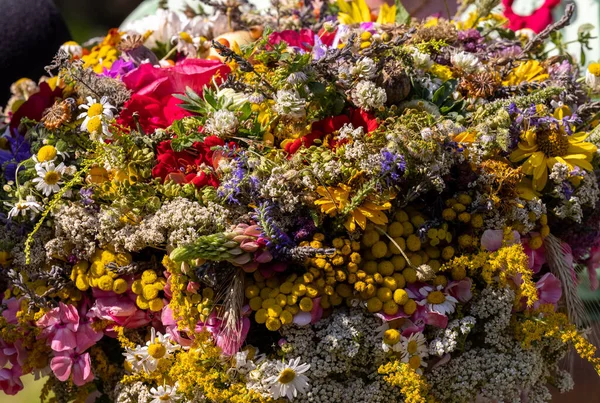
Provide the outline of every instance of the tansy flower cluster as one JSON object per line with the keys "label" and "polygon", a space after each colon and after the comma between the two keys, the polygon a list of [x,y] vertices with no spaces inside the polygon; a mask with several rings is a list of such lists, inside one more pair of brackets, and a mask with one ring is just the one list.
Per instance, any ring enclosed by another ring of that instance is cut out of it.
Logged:
{"label": "tansy flower cluster", "polygon": [[599,118],[592,96],[600,91],[600,64],[592,62],[585,68],[557,42],[561,56],[548,58],[542,45],[547,35],[521,36],[509,31],[487,1],[478,2],[467,18],[411,20],[399,3],[371,11],[363,0],[328,2],[277,2],[268,12],[248,12],[245,5],[215,3],[212,18],[190,7],[184,14],[164,9],[102,37],[92,46],[66,42],[47,69],[52,78],[16,81],[1,124],[0,155],[2,204],[0,238],[0,390],[13,395],[23,389],[22,376],[47,377],[41,400],[139,402],[339,402],[349,399],[361,403],[407,402],[548,401],[550,383],[567,392],[574,382],[557,364],[571,347],[598,370],[600,358],[586,335],[587,311],[576,290],[584,275],[595,290],[600,256]]}

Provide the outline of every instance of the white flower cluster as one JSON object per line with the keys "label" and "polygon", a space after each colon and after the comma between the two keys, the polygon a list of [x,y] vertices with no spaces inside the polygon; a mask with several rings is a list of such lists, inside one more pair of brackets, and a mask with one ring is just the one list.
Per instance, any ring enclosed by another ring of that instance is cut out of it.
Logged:
{"label": "white flower cluster", "polygon": [[275,97],[275,103],[273,107],[275,112],[290,120],[295,121],[303,119],[306,115],[306,100],[299,95],[297,91],[289,90],[279,90]]}
{"label": "white flower cluster", "polygon": [[[561,202],[553,208],[554,214],[560,218],[567,218],[581,224],[583,216],[583,207],[589,207],[594,208],[600,196],[600,189],[599,189],[596,176],[594,172],[573,172],[566,164],[556,163],[552,168],[549,178],[554,182],[555,186],[553,194]],[[582,177],[581,182],[578,186],[573,186],[569,179],[574,176],[580,178]]]}
{"label": "white flower cluster", "polygon": [[205,132],[222,138],[226,138],[235,135],[239,126],[239,122],[234,112],[227,110],[218,110],[211,115],[206,121],[204,127]]}
{"label": "white flower cluster", "polygon": [[299,399],[298,402],[330,403],[344,401],[348,396],[352,396],[352,401],[362,403],[398,401],[398,393],[382,381],[380,376],[370,379],[384,359],[385,354],[381,348],[381,337],[378,337],[377,330],[381,324],[380,320],[361,309],[353,308],[348,310],[340,309],[327,318],[310,327],[291,327],[282,329],[282,334],[287,340],[287,347],[293,355],[300,355],[311,367],[309,375],[310,388],[305,396]]}
{"label": "white flower cluster", "polygon": [[178,197],[168,202],[164,203],[156,213],[146,217],[139,225],[123,224],[119,219],[119,215],[110,210],[102,210],[99,216],[100,223],[97,238],[101,243],[110,243],[124,248],[129,251],[136,251],[148,246],[160,245],[166,243],[175,246],[192,242],[200,236],[205,235],[223,230],[227,226],[228,210],[210,201],[204,207],[197,202]]}
{"label": "white flower cluster", "polygon": [[379,87],[371,81],[364,80],[357,83],[351,92],[351,100],[356,106],[369,111],[377,109],[383,106],[387,100],[387,96],[385,90]]}
{"label": "white flower cluster", "polygon": [[456,358],[452,358],[448,363],[436,367],[426,374],[429,382],[433,387],[432,394],[440,401],[451,403],[460,403],[476,401],[486,402],[495,401],[520,401],[523,392],[533,401],[540,394],[544,395],[546,380],[544,370],[546,364],[538,350],[523,350],[519,343],[513,343],[510,349],[502,353],[492,348],[472,348]]}
{"label": "white flower cluster", "polygon": [[512,348],[512,338],[508,329],[512,315],[512,310],[514,305],[515,295],[514,291],[508,287],[499,289],[492,287],[487,287],[482,291],[480,295],[472,304],[469,312],[477,318],[482,320],[485,336],[484,341],[502,351]]}
{"label": "white flower cluster", "polygon": [[447,328],[438,330],[436,337],[429,343],[429,354],[441,357],[456,350],[459,345],[459,343],[464,344],[466,338],[471,331],[471,329],[475,326],[476,320],[473,316],[467,316],[461,319],[455,319],[448,324]]}
{"label": "white flower cluster", "polygon": [[351,74],[356,78],[366,80],[370,80],[374,78],[377,72],[377,67],[373,59],[367,57],[363,57],[356,62],[350,69]]}

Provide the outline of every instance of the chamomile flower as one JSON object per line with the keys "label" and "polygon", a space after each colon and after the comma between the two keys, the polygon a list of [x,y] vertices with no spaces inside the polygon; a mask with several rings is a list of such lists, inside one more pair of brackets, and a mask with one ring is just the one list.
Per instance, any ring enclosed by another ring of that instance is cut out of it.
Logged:
{"label": "chamomile flower", "polygon": [[157,367],[160,360],[164,358],[168,358],[173,352],[180,347],[172,343],[170,339],[171,335],[167,334],[163,335],[152,328],[151,331],[151,338],[146,344],[146,348],[148,356],[142,364],[145,371],[149,373],[153,372]]}
{"label": "chamomile flower", "polygon": [[8,218],[10,219],[19,215],[24,216],[29,212],[30,214],[30,218],[33,219],[36,215],[40,213],[42,208],[41,204],[37,201],[35,197],[31,195],[28,195],[25,200],[20,200],[13,205],[5,202],[6,205],[12,207],[8,214]]}
{"label": "chamomile flower", "polygon": [[128,366],[132,372],[140,372],[144,367],[144,363],[149,357],[148,353],[148,349],[137,344],[136,348],[132,348],[126,347],[126,351],[123,354],[124,357],[125,355],[126,367]]}
{"label": "chamomile flower", "polygon": [[48,196],[59,191],[63,176],[67,168],[62,162],[57,166],[51,161],[36,163],[35,167],[38,177],[33,179],[33,182],[36,183],[36,189],[46,196]]}
{"label": "chamomile flower", "polygon": [[427,305],[429,310],[445,315],[451,314],[455,311],[455,307],[459,300],[449,295],[447,295],[442,291],[444,287],[439,286],[434,289],[432,286],[425,286],[419,289],[419,293],[425,297],[425,298],[417,303],[421,306]]}
{"label": "chamomile flower", "polygon": [[112,136],[108,129],[107,119],[112,119],[114,116],[112,110],[116,108],[109,103],[107,97],[102,97],[99,102],[94,98],[88,95],[87,99],[87,103],[79,106],[79,108],[85,110],[78,117],[78,119],[84,119],[80,127],[82,131],[86,131],[99,139],[100,139],[102,134],[106,137]]}
{"label": "chamomile flower", "polygon": [[168,385],[163,386],[159,386],[156,388],[152,387],[150,390],[150,394],[153,399],[149,403],[167,403],[179,401],[182,397],[177,392],[178,383],[176,382],[172,387]]}
{"label": "chamomile flower", "polygon": [[425,336],[421,332],[416,332],[407,337],[402,336],[401,341],[404,351],[410,356],[414,355],[418,355],[424,358],[428,356],[428,349]]}
{"label": "chamomile flower", "polygon": [[585,83],[595,92],[600,92],[600,61],[595,63],[591,63],[586,70]]}
{"label": "chamomile flower", "polygon": [[300,364],[300,356],[295,359],[291,359],[287,365],[285,362],[280,362],[276,364],[277,374],[265,379],[265,383],[269,385],[269,390],[271,395],[274,399],[278,399],[281,397],[286,397],[290,400],[297,396],[299,391],[302,395],[308,390],[308,378],[304,374],[310,368],[310,364]]}

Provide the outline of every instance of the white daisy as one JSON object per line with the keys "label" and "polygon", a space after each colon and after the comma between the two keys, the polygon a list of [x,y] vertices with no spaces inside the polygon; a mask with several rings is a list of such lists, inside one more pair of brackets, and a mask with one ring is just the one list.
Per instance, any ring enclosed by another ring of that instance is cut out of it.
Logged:
{"label": "white daisy", "polygon": [[175,402],[181,399],[181,396],[177,392],[178,383],[176,382],[172,387],[168,385],[160,386],[157,388],[152,387],[150,390],[150,394],[153,399],[149,403],[166,403]]}
{"label": "white daisy", "polygon": [[144,363],[148,357],[148,349],[137,344],[136,348],[132,348],[126,347],[126,351],[122,354],[125,356],[125,360],[131,368],[131,372],[140,372],[144,367]]}
{"label": "white daisy", "polygon": [[425,298],[417,302],[421,306],[427,305],[430,311],[433,311],[445,315],[451,314],[455,311],[455,307],[458,302],[454,297],[444,294],[442,286],[437,286],[435,289],[431,286],[425,286],[419,289],[419,293],[425,297]]}
{"label": "white daisy", "polygon": [[427,364],[423,359],[428,357],[428,349],[425,336],[421,333],[413,333],[409,338],[403,337],[401,343],[402,343],[404,354],[401,359],[401,362],[408,363],[410,367],[418,373],[422,375],[422,368],[426,368]]}
{"label": "white daisy", "polygon": [[36,215],[40,213],[42,208],[41,204],[37,201],[35,197],[31,195],[28,195],[25,200],[20,200],[13,205],[5,202],[6,205],[12,207],[8,214],[9,219],[20,215],[25,216],[30,211],[30,218],[33,219]]}
{"label": "white daisy", "polygon": [[146,344],[147,356],[142,365],[145,371],[150,373],[157,369],[158,364],[161,359],[170,357],[171,354],[179,348],[179,346],[172,343],[170,334],[163,335],[152,328],[151,331],[151,338]]}
{"label": "white daisy", "polygon": [[308,379],[306,375],[302,375],[310,369],[310,364],[300,364],[300,356],[295,359],[291,359],[287,365],[285,362],[280,362],[276,364],[277,374],[266,379],[264,382],[270,385],[269,389],[271,395],[275,400],[285,396],[290,400],[297,396],[299,391],[302,395],[308,390]]}
{"label": "white daisy", "polygon": [[102,97],[99,102],[94,98],[88,95],[87,99],[87,103],[79,106],[79,108],[85,110],[78,117],[78,119],[84,119],[80,127],[82,131],[86,131],[100,139],[100,133],[107,137],[112,136],[108,129],[107,120],[114,118],[113,111],[116,108],[109,103],[106,96]]}
{"label": "white daisy", "polygon": [[61,190],[59,185],[63,183],[62,178],[66,170],[66,166],[62,162],[56,167],[52,161],[47,161],[49,162],[37,163],[35,167],[38,177],[33,179],[33,182],[36,183],[36,189],[46,196],[48,196]]}
{"label": "white daisy", "polygon": [[404,351],[406,351],[408,355],[418,355],[424,358],[428,357],[428,352],[427,341],[425,337],[421,332],[416,332],[418,333],[414,333],[407,338],[407,337],[402,336],[401,341]]}

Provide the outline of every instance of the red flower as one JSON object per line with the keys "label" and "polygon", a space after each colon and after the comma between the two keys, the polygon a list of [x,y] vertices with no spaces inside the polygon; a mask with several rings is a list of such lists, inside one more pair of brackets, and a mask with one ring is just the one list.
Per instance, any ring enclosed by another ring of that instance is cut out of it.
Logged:
{"label": "red flower", "polygon": [[160,178],[164,181],[168,179],[180,184],[191,183],[200,188],[209,185],[216,188],[219,183],[217,178],[213,170],[213,154],[212,147],[226,145],[223,140],[215,136],[208,136],[201,142],[195,142],[191,147],[179,152],[173,151],[170,140],[164,141],[159,144],[157,148],[157,158],[158,164],[153,168],[152,173],[153,177]]}
{"label": "red flower", "polygon": [[133,116],[137,111],[139,123],[145,132],[152,132],[158,128],[166,128],[175,121],[191,114],[177,106],[182,102],[171,95],[178,93],[184,93],[188,86],[199,94],[215,75],[222,79],[230,72],[229,67],[216,60],[186,59],[172,67],[164,68],[155,67],[149,64],[143,64],[136,69],[126,74],[122,79],[125,84],[133,93],[132,97],[125,103],[124,108],[118,119],[118,123],[133,128],[135,127]]}
{"label": "red flower", "polygon": [[[301,29],[300,31],[290,30],[286,30],[279,32],[275,32],[270,35],[268,39],[269,43],[273,45],[277,44],[281,42],[285,42],[290,46],[296,47],[306,51],[311,51],[315,43],[315,33],[309,29]],[[336,33],[327,33],[323,30],[321,30],[318,35],[319,35],[323,44],[330,46],[334,39]]]}
{"label": "red flower", "polygon": [[45,81],[39,85],[40,90],[36,93],[30,96],[18,109],[11,118],[10,125],[11,130],[17,129],[20,123],[21,119],[25,117],[36,121],[40,121],[43,115],[43,112],[54,104],[56,98],[62,97],[62,89],[57,86],[53,91]]}
{"label": "red flower", "polygon": [[[346,124],[351,123],[354,128],[362,127],[366,133],[370,133],[377,129],[378,125],[375,116],[361,109],[352,109],[349,115],[341,115],[329,118],[313,123],[311,129],[313,130],[308,135],[285,144],[284,148],[288,153],[293,154],[303,145],[306,147],[310,147],[316,139],[321,139],[328,135],[340,129]],[[335,142],[331,142],[332,146],[336,146]]]}

